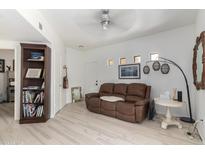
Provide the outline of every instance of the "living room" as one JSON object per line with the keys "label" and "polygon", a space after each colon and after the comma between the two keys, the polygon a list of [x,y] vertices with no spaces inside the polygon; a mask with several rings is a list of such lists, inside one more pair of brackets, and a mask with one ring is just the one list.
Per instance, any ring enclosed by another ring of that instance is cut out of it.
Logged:
{"label": "living room", "polygon": [[[111,6],[91,9],[47,9],[0,9],[0,51],[13,51],[14,59],[11,70],[15,70],[14,102],[4,101],[0,103],[0,144],[29,145],[56,144],[77,145],[81,144],[88,145],[101,144],[105,145],[132,144],[137,145],[156,144],[187,145],[185,144],[198,145],[204,144],[205,139],[204,110],[204,64],[203,60],[205,51],[204,44],[205,10],[196,8],[189,9],[139,9],[133,9],[129,7],[125,9],[115,9]],[[0,62],[0,68],[5,75],[8,71],[4,65]],[[7,61],[5,57],[0,57],[1,60]]]}

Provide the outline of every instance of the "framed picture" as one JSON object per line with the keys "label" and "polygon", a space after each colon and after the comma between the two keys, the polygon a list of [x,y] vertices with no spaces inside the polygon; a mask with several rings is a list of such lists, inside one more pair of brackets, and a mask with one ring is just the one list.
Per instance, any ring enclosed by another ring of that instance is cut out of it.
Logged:
{"label": "framed picture", "polygon": [[76,102],[81,101],[82,97],[81,87],[73,87],[71,88],[72,102]]}
{"label": "framed picture", "polygon": [[42,70],[43,69],[35,68],[28,68],[27,72],[25,77],[28,78],[40,78]]}
{"label": "framed picture", "polygon": [[119,71],[118,69],[119,73],[119,79],[139,79],[141,78],[140,65],[141,64],[129,64],[125,65],[119,65]]}
{"label": "framed picture", "polygon": [[0,72],[3,73],[5,72],[5,60],[4,59],[0,59]]}

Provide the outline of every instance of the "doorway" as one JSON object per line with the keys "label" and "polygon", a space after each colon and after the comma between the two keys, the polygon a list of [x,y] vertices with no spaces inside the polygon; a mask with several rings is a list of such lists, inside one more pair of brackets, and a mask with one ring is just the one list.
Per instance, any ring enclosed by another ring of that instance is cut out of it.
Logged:
{"label": "doorway", "polygon": [[15,53],[13,49],[0,49],[0,116],[3,117],[8,117],[8,116],[14,119],[14,110],[15,92]]}
{"label": "doorway", "polygon": [[98,71],[99,67],[98,69],[98,63],[97,61],[94,61],[86,63],[85,68],[85,73],[86,71],[85,76],[86,80],[85,87],[85,93],[96,92],[98,91],[99,87]]}

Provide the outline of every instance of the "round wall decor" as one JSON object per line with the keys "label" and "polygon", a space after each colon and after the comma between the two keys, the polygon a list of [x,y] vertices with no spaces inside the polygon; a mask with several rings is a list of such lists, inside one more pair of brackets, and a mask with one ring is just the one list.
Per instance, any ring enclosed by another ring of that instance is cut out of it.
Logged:
{"label": "round wall decor", "polygon": [[160,65],[159,61],[155,61],[152,66],[154,71],[159,71],[160,69]]}
{"label": "round wall decor", "polygon": [[161,69],[162,74],[168,74],[170,70],[170,69],[169,65],[165,63],[166,64],[162,64]]}
{"label": "round wall decor", "polygon": [[149,74],[150,70],[149,66],[147,65],[146,64],[143,68],[144,75],[145,74]]}

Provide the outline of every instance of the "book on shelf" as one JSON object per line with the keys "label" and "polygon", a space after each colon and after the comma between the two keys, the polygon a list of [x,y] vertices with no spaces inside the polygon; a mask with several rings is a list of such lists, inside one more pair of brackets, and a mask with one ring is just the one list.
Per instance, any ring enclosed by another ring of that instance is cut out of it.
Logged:
{"label": "book on shelf", "polygon": [[33,104],[39,103],[43,103],[44,99],[44,92],[42,91],[39,93],[38,93],[31,91],[23,91],[23,103],[35,103]]}
{"label": "book on shelf", "polygon": [[23,116],[26,117],[41,117],[43,114],[43,105],[37,106],[34,104],[23,104]]}
{"label": "book on shelf", "polygon": [[45,78],[45,69],[44,69],[42,74],[42,78]]}
{"label": "book on shelf", "polygon": [[28,87],[23,87],[23,90],[39,90],[40,88],[40,86],[26,86]]}
{"label": "book on shelf", "polygon": [[41,86],[41,89],[44,89],[45,87],[45,82],[43,82]]}

